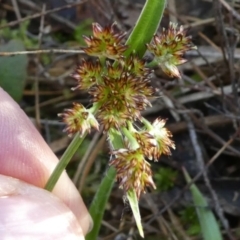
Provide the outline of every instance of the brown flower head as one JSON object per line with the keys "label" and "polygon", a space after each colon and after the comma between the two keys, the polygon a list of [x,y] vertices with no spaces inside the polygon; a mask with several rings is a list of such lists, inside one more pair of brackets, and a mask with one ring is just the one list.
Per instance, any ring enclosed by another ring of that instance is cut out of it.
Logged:
{"label": "brown flower head", "polygon": [[109,129],[111,127],[120,127],[125,125],[125,120],[129,120],[134,121],[141,118],[140,111],[144,110],[147,106],[151,105],[148,99],[154,92],[152,87],[150,86],[149,79],[145,78],[136,77],[135,75],[125,71],[121,66],[114,68],[109,65],[107,72],[108,72],[107,76],[103,76],[103,83],[95,86],[89,92],[93,97],[93,102],[97,102],[100,106],[98,118],[103,125],[105,130]]}
{"label": "brown flower head", "polygon": [[180,77],[180,73],[176,66],[187,61],[181,57],[185,52],[192,49],[196,49],[191,42],[191,37],[186,35],[186,30],[183,29],[183,26],[178,27],[178,25],[170,22],[168,29],[163,29],[161,36],[155,35],[153,39],[153,43],[147,45],[148,50],[155,55],[155,60],[161,67],[164,72],[171,77]]}
{"label": "brown flower head", "polygon": [[76,87],[72,88],[72,90],[80,89],[85,90],[89,89],[89,88],[98,83],[101,79],[101,67],[99,62],[98,61],[94,63],[85,61],[86,60],[82,60],[81,64],[79,65],[75,71],[71,76],[75,79],[77,80],[78,84]]}
{"label": "brown flower head", "polygon": [[[131,114],[123,114],[129,111],[127,110],[126,106],[125,109],[121,109],[121,111],[119,111],[116,109],[115,109],[112,107],[110,107],[104,106],[99,109],[97,116],[98,119],[100,124],[103,126],[103,130],[106,131],[107,131],[111,128],[120,129],[120,127],[125,126],[128,119],[132,118]],[[140,114],[138,117],[140,118]]]}
{"label": "brown flower head", "polygon": [[149,78],[149,77],[152,72],[153,71],[149,68],[145,67],[145,61],[141,59],[134,55],[129,55],[131,56],[123,61],[125,71],[129,72],[134,75],[138,77]]}
{"label": "brown flower head", "polygon": [[125,149],[120,149],[113,152],[115,158],[110,163],[110,165],[115,167],[117,173],[116,177],[119,184],[119,187],[123,189],[125,193],[131,189],[135,190],[136,194],[139,199],[142,192],[145,192],[146,187],[151,187],[155,189],[156,187],[153,181],[152,176],[152,172],[150,168],[150,164],[145,160],[142,153],[140,149],[133,150]]}
{"label": "brown flower head", "polygon": [[92,23],[93,29],[93,36],[89,37],[84,36],[84,39],[87,45],[87,47],[83,50],[89,55],[101,57],[106,57],[112,59],[118,59],[122,57],[124,52],[127,48],[127,46],[121,43],[122,40],[126,34],[124,33],[118,33],[115,29],[115,23],[110,26],[104,28],[97,23]]}
{"label": "brown flower head", "polygon": [[82,136],[83,136],[86,131],[90,132],[91,128],[92,127],[96,129],[97,130],[99,129],[99,125],[97,121],[93,115],[90,111],[84,108],[84,106],[78,103],[73,103],[73,108],[71,109],[66,109],[64,113],[58,115],[63,118],[63,122],[65,122],[67,126],[66,125],[65,131],[70,135],[79,132],[81,137]]}
{"label": "brown flower head", "polygon": [[154,150],[158,148],[158,144],[156,140],[152,134],[151,135],[148,131],[142,130],[144,131],[137,131],[134,133],[133,134],[135,137],[137,141],[141,147],[142,150],[144,155],[145,156],[149,159],[151,160],[154,159]]}

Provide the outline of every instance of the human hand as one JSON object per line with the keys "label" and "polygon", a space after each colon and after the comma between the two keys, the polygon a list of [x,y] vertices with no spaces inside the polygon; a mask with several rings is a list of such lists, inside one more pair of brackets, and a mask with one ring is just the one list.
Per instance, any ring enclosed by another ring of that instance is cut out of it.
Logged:
{"label": "human hand", "polygon": [[16,103],[0,87],[0,239],[29,239],[33,240],[38,239],[84,239],[84,236],[92,226],[92,221],[79,193],[64,171],[52,193],[45,190],[43,188],[56,165],[58,160],[28,118]]}

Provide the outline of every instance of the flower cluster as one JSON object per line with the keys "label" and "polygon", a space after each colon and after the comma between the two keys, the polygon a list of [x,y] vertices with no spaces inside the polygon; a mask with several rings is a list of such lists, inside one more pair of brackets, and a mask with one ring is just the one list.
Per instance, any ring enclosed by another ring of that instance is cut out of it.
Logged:
{"label": "flower cluster", "polygon": [[[175,147],[171,139],[172,135],[165,127],[165,121],[161,119],[155,120],[152,124],[142,117],[141,111],[152,105],[148,99],[153,96],[154,90],[150,83],[152,70],[146,66],[145,62],[134,55],[124,56],[127,46],[121,42],[126,34],[118,33],[115,28],[115,23],[111,26],[103,28],[99,24],[93,23],[93,36],[89,37],[84,37],[87,46],[84,50],[86,54],[100,58],[95,61],[91,61],[83,60],[72,75],[76,82],[76,87],[72,88],[74,90],[87,90],[92,100],[92,107],[87,109],[79,103],[75,103],[72,109],[65,110],[64,114],[60,114],[67,126],[65,130],[70,134],[79,133],[81,137],[92,128],[99,129],[100,125],[109,136],[116,130],[122,138],[124,144],[123,148],[113,150],[114,159],[110,161],[110,165],[115,167],[119,185],[125,192],[134,189],[138,198],[145,191],[146,187],[155,187],[152,177],[150,165],[146,160],[151,160],[158,161],[162,154],[171,155],[171,148]],[[171,24],[168,30],[164,30],[161,36],[154,36],[153,42],[147,46],[150,51],[156,55],[154,61],[160,64],[164,71],[171,76],[177,76],[180,74],[175,66],[185,61],[182,58],[182,54],[193,47],[190,46],[190,38],[185,36],[185,32],[181,26],[178,30],[177,25]],[[142,127],[138,126],[140,122]]]}
{"label": "flower cluster", "polygon": [[171,77],[181,77],[178,69],[176,66],[187,61],[181,56],[187,51],[192,49],[196,49],[196,47],[192,45],[191,40],[191,36],[186,36],[186,31],[182,26],[178,27],[178,25],[174,23],[170,22],[168,29],[163,29],[161,35],[155,35],[153,38],[153,43],[147,45],[148,50],[155,55],[155,60],[166,74]]}
{"label": "flower cluster", "polygon": [[117,173],[117,177],[120,187],[127,191],[130,189],[135,189],[137,197],[139,198],[141,193],[145,191],[146,187],[151,187],[156,188],[152,178],[152,173],[150,169],[150,166],[146,159],[158,161],[161,154],[171,155],[170,148],[175,148],[174,142],[171,139],[171,133],[164,127],[165,121],[158,119],[151,125],[146,119],[143,123],[145,122],[145,128],[139,131],[136,130],[133,126],[129,126],[129,128],[124,130],[125,134],[127,137],[126,144],[127,148],[114,151],[115,158],[109,163],[116,168]]}
{"label": "flower cluster", "polygon": [[[97,115],[100,122],[103,126],[105,131],[106,131],[113,127],[119,129],[126,125],[127,121],[132,121],[141,120],[141,115],[140,111],[144,110],[148,106],[152,106],[148,99],[154,92],[153,88],[151,87],[149,77],[148,70],[146,70],[145,74],[141,76],[137,67],[135,69],[134,60],[128,65],[120,63],[117,67],[115,67],[109,63],[106,67],[105,74],[102,75],[101,81],[92,88],[89,92],[92,96],[93,102],[99,104],[99,111]],[[133,58],[136,62],[137,62],[137,58]]]}

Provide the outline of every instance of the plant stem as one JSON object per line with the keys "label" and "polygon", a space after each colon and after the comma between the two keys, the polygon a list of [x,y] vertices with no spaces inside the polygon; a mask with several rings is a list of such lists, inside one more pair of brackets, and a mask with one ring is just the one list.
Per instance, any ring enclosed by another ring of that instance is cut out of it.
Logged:
{"label": "plant stem", "polygon": [[59,162],[51,175],[46,185],[45,184],[45,189],[49,191],[52,191],[62,173],[65,169],[67,165],[70,161],[73,156],[83,141],[87,134],[86,132],[83,137],[80,137],[79,134],[76,134],[74,138],[68,147],[59,161]]}
{"label": "plant stem", "polygon": [[137,141],[132,135],[127,128],[123,128],[122,131],[123,129],[124,135],[128,138],[131,148],[131,149],[135,150],[135,149],[139,148],[139,145]]}
{"label": "plant stem", "polygon": [[146,63],[146,67],[151,68],[153,68],[159,65],[157,61],[153,60],[153,61],[147,64]]}
{"label": "plant stem", "polygon": [[152,124],[146,119],[143,117],[142,119],[142,123],[146,126],[148,130],[152,130],[153,128]]}

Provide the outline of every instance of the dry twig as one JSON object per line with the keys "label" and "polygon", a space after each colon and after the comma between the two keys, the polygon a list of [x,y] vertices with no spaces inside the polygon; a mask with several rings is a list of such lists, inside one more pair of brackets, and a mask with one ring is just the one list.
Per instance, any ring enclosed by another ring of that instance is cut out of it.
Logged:
{"label": "dry twig", "polygon": [[[13,21],[7,24],[0,26],[0,29],[8,27],[11,27],[16,25],[22,22],[36,18],[38,18],[42,16],[42,12],[34,14],[33,14],[24,18],[20,18],[22,19],[20,20]],[[74,3],[65,5],[64,6],[49,10],[45,11],[44,15],[46,15],[54,13],[60,11],[64,9],[72,8],[84,3],[88,1],[86,0],[81,0],[81,2]],[[75,29],[76,26],[75,25],[70,27],[73,29]],[[65,23],[67,22],[65,18]]]}

